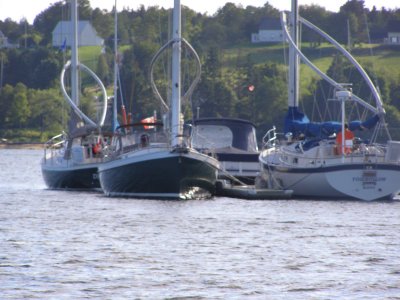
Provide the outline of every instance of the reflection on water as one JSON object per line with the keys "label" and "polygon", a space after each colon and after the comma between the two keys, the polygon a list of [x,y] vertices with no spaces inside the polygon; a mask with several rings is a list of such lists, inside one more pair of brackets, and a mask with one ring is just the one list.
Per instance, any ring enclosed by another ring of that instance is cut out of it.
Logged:
{"label": "reflection on water", "polygon": [[101,193],[52,191],[46,190],[41,177],[39,162],[42,152],[31,150],[0,150],[0,299],[80,299],[85,298],[108,299],[163,299],[167,298],[220,299],[399,299],[400,291],[400,217],[400,202],[373,203],[332,201],[250,201],[224,198],[196,201],[172,201],[140,200],[104,197]]}

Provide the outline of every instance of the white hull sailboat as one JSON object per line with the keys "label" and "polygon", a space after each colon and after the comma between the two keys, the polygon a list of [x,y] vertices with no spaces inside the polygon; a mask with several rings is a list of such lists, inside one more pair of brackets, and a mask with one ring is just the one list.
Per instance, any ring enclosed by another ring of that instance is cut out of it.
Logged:
{"label": "white hull sailboat", "polygon": [[[109,196],[123,196],[141,198],[172,199],[188,199],[209,196],[214,194],[219,164],[214,158],[196,151],[190,144],[190,140],[183,133],[183,119],[181,115],[181,50],[182,44],[187,42],[181,37],[181,8],[179,0],[175,0],[174,5],[173,28],[173,39],[160,49],[153,60],[152,66],[160,53],[168,47],[172,47],[171,106],[167,111],[166,124],[156,123],[156,116],[152,116],[153,122],[144,124],[140,123],[121,125],[113,139],[113,149],[108,156],[108,160],[99,167],[99,175],[101,186],[105,194]],[[160,97],[157,91],[156,95]]]}
{"label": "white hull sailboat", "polygon": [[[41,162],[41,167],[43,178],[47,186],[52,189],[85,189],[100,188],[100,184],[97,173],[99,164],[103,162],[103,156],[101,150],[104,140],[101,132],[101,128],[104,124],[107,108],[107,96],[105,88],[103,84],[93,71],[78,61],[78,46],[77,21],[78,17],[77,0],[71,0],[71,60],[66,63],[61,74],[61,89],[65,98],[71,107],[71,118],[68,133],[63,133],[52,138],[45,145],[45,151],[44,156]],[[79,69],[86,71],[89,75],[93,77],[100,87],[102,91],[103,97],[102,113],[97,124],[81,111],[79,107]],[[68,94],[64,84],[66,70],[71,68],[71,98]]]}
{"label": "white hull sailboat", "polygon": [[[392,199],[400,189],[400,142],[391,141],[384,119],[385,113],[379,93],[366,73],[350,54],[328,35],[306,20],[299,18],[298,13],[297,0],[292,0],[292,9],[289,27],[286,22],[286,16],[282,13],[282,21],[284,32],[289,43],[289,95],[288,104],[289,108],[285,122],[285,132],[281,137],[273,127],[264,137],[264,148],[259,159],[262,165],[262,177],[269,185],[293,190],[293,197],[309,199],[349,199],[369,201],[385,199]],[[348,85],[337,83],[311,63],[298,48],[298,28],[299,22],[316,31],[327,39],[352,62],[368,85],[375,100],[373,105],[354,95]],[[309,66],[326,81],[333,85],[336,91],[334,96],[341,110],[341,120],[313,123],[300,111],[298,102],[299,86],[298,66],[299,58]],[[369,114],[369,118],[363,121],[346,121],[346,107],[350,104],[358,104]],[[335,136],[345,132],[347,122],[350,130],[356,133],[358,129],[364,134],[371,132],[369,139],[347,139],[344,133],[341,138],[335,140]],[[387,134],[386,141],[378,140],[377,132],[382,129]],[[289,34],[288,27],[292,29]]]}

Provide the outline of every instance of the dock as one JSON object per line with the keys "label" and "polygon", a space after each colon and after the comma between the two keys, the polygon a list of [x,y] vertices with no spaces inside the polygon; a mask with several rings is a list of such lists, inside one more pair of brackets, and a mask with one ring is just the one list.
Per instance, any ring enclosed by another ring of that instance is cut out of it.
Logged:
{"label": "dock", "polygon": [[242,199],[251,200],[273,200],[290,199],[292,195],[293,191],[291,190],[276,189],[262,188],[257,188],[253,185],[232,185],[223,181],[219,181],[217,192],[216,196],[222,196]]}

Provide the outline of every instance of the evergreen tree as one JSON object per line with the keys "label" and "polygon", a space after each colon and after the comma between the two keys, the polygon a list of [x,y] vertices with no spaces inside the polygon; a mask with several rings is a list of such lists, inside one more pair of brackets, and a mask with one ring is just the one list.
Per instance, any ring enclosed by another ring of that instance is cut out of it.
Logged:
{"label": "evergreen tree", "polygon": [[10,120],[11,111],[10,110],[13,99],[14,89],[11,85],[6,84],[1,90],[0,97],[0,128],[4,129],[8,127]]}
{"label": "evergreen tree", "polygon": [[111,78],[112,78],[109,66],[107,62],[107,59],[105,54],[101,54],[98,58],[97,63],[97,69],[96,67],[97,73],[96,71],[97,76],[101,79],[104,85],[109,85],[111,82]]}
{"label": "evergreen tree", "polygon": [[46,130],[53,133],[52,135],[59,133],[66,125],[69,107],[61,95],[59,89],[35,90],[32,89],[28,91],[31,112],[31,116],[28,123],[29,127],[39,129],[42,136]]}
{"label": "evergreen tree", "polygon": [[10,108],[10,121],[12,125],[19,128],[23,128],[27,121],[30,116],[31,112],[28,101],[27,94],[27,90],[26,86],[19,82],[15,87],[12,102]]}

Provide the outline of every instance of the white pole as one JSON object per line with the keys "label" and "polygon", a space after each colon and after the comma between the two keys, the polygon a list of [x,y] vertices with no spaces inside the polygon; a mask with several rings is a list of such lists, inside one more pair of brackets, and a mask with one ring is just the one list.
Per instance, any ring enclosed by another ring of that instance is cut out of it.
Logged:
{"label": "white pole", "polygon": [[342,159],[342,163],[344,163],[345,157],[345,100],[344,96],[341,100],[342,118],[342,136],[341,143]]}
{"label": "white pole", "polygon": [[[299,83],[299,58],[297,53],[293,46],[289,46],[289,77],[288,92],[289,96],[288,101],[288,107],[298,107]],[[299,42],[298,23],[298,4],[297,0],[292,0],[292,5],[290,19],[290,34],[293,41],[297,47]]]}
{"label": "white pole", "polygon": [[118,39],[117,32],[118,21],[117,6],[117,0],[115,0],[115,4],[114,9],[115,10],[114,19],[115,24],[114,25],[114,84],[113,111],[113,130],[116,130],[117,124],[117,108],[118,80],[118,44],[117,37]]}
{"label": "white pole", "polygon": [[0,93],[3,86],[3,77],[4,71],[3,73],[4,65],[4,58],[3,54],[0,54],[1,59],[0,68]]}
{"label": "white pole", "polygon": [[174,41],[172,49],[172,75],[171,88],[172,92],[171,111],[171,143],[173,147],[180,144],[182,133],[182,124],[180,116],[181,114],[181,76],[180,72],[181,58],[181,9],[180,0],[174,0],[173,25],[173,37]]}
{"label": "white pole", "polygon": [[71,26],[72,31],[71,42],[71,87],[72,99],[74,103],[78,106],[80,101],[79,100],[79,85],[78,62],[78,20],[78,13],[77,0],[71,0]]}
{"label": "white pole", "polygon": [[350,54],[351,50],[351,39],[350,26],[349,19],[347,19],[347,29],[348,45],[348,51]]}

